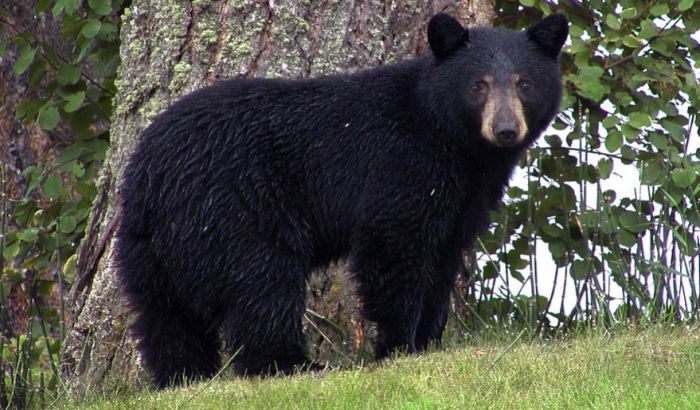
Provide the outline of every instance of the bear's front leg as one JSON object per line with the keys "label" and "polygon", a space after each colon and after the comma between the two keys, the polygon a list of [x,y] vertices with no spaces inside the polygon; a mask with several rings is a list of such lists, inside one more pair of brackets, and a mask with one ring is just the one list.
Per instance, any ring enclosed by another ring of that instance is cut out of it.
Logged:
{"label": "bear's front leg", "polygon": [[453,286],[454,280],[454,274],[451,279],[445,279],[441,278],[440,282],[433,284],[425,294],[423,303],[424,305],[419,324],[416,333],[416,349],[420,352],[424,351],[432,344],[439,348],[441,339],[447,320],[449,310],[450,292]]}
{"label": "bear's front leg", "polygon": [[441,339],[447,320],[449,309],[450,295],[455,283],[456,276],[463,265],[461,251],[455,251],[452,257],[446,257],[436,263],[434,274],[428,281],[423,299],[423,308],[420,321],[416,333],[416,347],[419,352],[425,350],[432,344],[439,348]]}
{"label": "bear's front leg", "polygon": [[351,257],[353,270],[359,282],[358,290],[362,301],[364,316],[377,324],[377,336],[375,340],[375,356],[378,360],[387,357],[393,352],[416,353],[416,335],[423,306],[423,296],[426,282],[425,259],[419,255],[421,247],[406,241],[404,236],[396,242],[385,236],[374,236],[361,241],[362,245],[354,251]]}

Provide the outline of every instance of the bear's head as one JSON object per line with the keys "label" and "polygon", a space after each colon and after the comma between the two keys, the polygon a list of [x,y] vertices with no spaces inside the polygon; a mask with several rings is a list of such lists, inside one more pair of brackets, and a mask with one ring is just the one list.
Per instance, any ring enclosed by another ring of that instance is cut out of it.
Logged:
{"label": "bear's head", "polygon": [[528,146],[544,131],[558,110],[562,92],[558,55],[568,35],[568,23],[565,17],[556,14],[545,18],[525,31],[485,28],[466,29],[456,20],[445,14],[438,14],[431,19],[428,28],[428,39],[433,55],[429,82],[431,106],[438,109],[452,127],[457,127],[471,136],[479,131],[480,140],[493,146],[509,148]]}

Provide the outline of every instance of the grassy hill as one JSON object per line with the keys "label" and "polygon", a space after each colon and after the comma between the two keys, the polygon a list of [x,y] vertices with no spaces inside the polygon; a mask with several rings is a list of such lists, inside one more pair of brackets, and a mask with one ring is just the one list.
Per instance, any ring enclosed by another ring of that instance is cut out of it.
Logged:
{"label": "grassy hill", "polygon": [[230,378],[162,392],[145,391],[100,398],[94,397],[82,403],[62,402],[58,408],[111,409],[361,409],[568,409],[598,408],[633,409],[700,409],[700,331],[681,328],[645,331],[626,331],[620,334],[597,334],[549,342],[538,341],[492,342],[416,357],[397,358],[380,365],[369,365],[353,370],[335,370],[316,375],[306,374],[292,377],[263,380],[246,380]]}

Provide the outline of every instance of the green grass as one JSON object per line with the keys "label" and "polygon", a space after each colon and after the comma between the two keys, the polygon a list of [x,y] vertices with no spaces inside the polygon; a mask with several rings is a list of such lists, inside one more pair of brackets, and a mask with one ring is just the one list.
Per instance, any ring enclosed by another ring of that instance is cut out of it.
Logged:
{"label": "green grass", "polygon": [[318,375],[306,374],[292,377],[263,380],[244,380],[232,378],[162,392],[144,391],[113,397],[93,398],[80,404],[63,402],[63,408],[108,409],[349,409],[504,409],[523,408],[580,409],[584,408],[627,409],[700,409],[700,331],[677,328],[639,332],[629,331],[615,335],[589,335],[556,342],[531,342],[519,341],[509,348],[507,342],[490,342],[445,352],[428,354],[422,357],[406,357],[356,370],[331,371]]}

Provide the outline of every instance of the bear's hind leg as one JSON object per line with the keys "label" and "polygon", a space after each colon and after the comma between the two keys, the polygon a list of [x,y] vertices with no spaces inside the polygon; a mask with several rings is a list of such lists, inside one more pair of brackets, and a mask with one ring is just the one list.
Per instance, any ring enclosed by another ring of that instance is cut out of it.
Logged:
{"label": "bear's hind leg", "polygon": [[234,356],[233,366],[236,373],[247,377],[280,373],[288,374],[308,363],[302,327],[302,317],[305,310],[305,280],[307,273],[305,266],[292,258],[279,255],[267,255],[264,267],[256,266],[258,272],[247,274],[256,279],[242,290],[237,300],[231,301],[230,307],[224,319],[224,336],[227,353]]}
{"label": "bear's hind leg", "polygon": [[141,308],[134,324],[133,329],[138,341],[138,348],[145,367],[153,377],[155,385],[159,388],[179,385],[185,380],[191,381],[201,378],[208,378],[214,375],[220,366],[220,340],[217,328],[203,320],[196,319],[188,312],[178,309],[152,305],[146,305]]}

